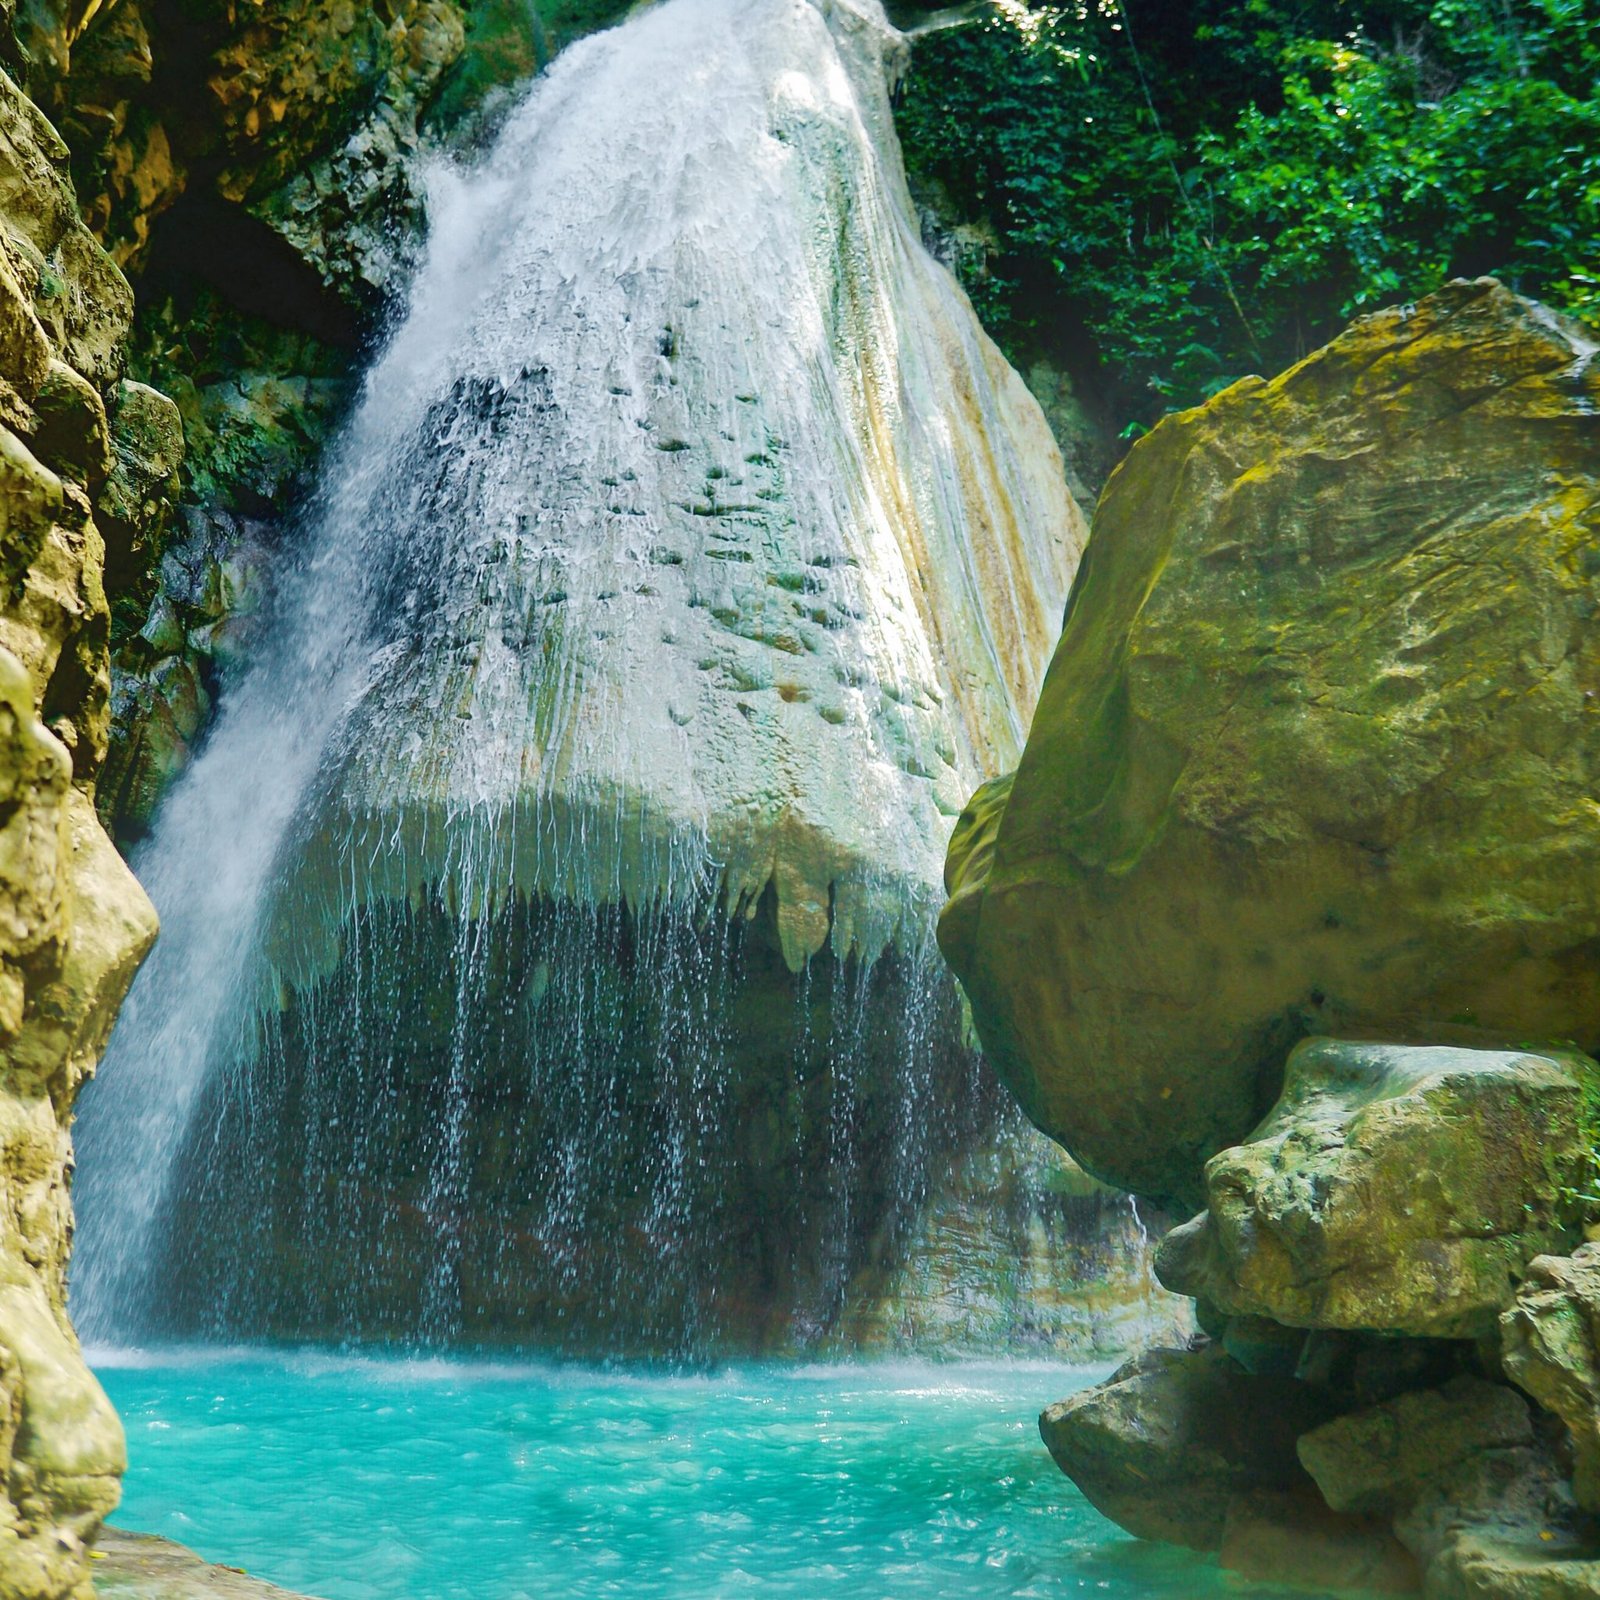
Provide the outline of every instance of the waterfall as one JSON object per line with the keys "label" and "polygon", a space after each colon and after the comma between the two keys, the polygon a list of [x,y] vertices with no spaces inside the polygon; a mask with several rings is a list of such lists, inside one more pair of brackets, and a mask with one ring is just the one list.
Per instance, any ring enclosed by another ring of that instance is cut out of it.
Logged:
{"label": "waterfall", "polygon": [[[91,1337],[251,1329],[451,1339],[507,1326],[590,1339],[593,1307],[651,1348],[697,1349],[719,1329],[822,1325],[925,1185],[929,1151],[987,1116],[928,936],[951,821],[980,779],[1015,763],[1084,533],[1041,414],[919,240],[891,126],[887,84],[904,46],[872,0],[670,0],[568,50],[531,89],[479,164],[430,172],[429,239],[400,317],[328,462],[253,661],[134,863],[164,921],[80,1118],[74,1313]],[[740,1282],[731,1241],[769,1261],[760,1291]]]}

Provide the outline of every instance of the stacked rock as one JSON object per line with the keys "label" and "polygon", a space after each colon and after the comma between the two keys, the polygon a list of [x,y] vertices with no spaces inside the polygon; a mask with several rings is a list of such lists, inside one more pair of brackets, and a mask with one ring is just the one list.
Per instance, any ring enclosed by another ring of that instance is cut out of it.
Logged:
{"label": "stacked rock", "polygon": [[1020,768],[975,796],[951,844],[941,944],[967,991],[987,1054],[1033,1119],[1097,1175],[1188,1215],[1157,1256],[1161,1280],[1195,1300],[1201,1340],[1140,1358],[1040,1419],[1049,1450],[1095,1505],[1135,1533],[1221,1553],[1221,1563],[1256,1577],[1443,1597],[1600,1595],[1600,1247],[1583,1243],[1600,1210],[1595,1179],[1600,1026],[1600,635],[1600,372],[1582,329],[1484,279],[1366,319],[1271,384],[1250,378],[1141,440],[1107,485]]}

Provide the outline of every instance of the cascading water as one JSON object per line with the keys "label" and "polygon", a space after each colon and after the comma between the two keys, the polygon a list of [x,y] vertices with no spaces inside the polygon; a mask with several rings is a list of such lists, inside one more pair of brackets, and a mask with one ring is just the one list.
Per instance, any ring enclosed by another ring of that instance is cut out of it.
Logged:
{"label": "cascading water", "polygon": [[1084,533],[1040,413],[919,240],[890,125],[886,79],[901,45],[872,0],[672,0],[568,51],[513,115],[481,167],[434,173],[428,246],[400,321],[327,468],[298,566],[282,576],[262,647],[136,863],[165,921],[80,1120],[75,1314],[92,1337],[202,1331],[449,1338],[516,1337],[579,1349],[700,1349],[815,1336],[834,1320],[856,1276],[886,1256],[926,1190],[932,1158],[993,1124],[928,937],[950,822],[977,781],[1015,762]]}

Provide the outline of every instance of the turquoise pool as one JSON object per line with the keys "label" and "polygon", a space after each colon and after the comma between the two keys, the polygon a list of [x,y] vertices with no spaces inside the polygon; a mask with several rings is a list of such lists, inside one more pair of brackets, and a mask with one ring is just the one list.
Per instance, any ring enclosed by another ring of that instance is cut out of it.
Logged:
{"label": "turquoise pool", "polygon": [[1194,1600],[1213,1595],[1279,1596],[1284,1591],[1241,1583],[1196,1557],[1131,1541],[1092,1511],[1046,1457],[1035,1430],[1038,1409],[1098,1374],[1052,1366],[901,1365],[745,1366],[702,1377],[614,1374],[577,1368],[254,1354],[98,1358],[96,1367],[126,1422],[131,1463],[119,1524],[180,1539],[206,1555],[327,1600],[691,1600],[846,1600],[1042,1600],[1090,1594],[1109,1600]]}

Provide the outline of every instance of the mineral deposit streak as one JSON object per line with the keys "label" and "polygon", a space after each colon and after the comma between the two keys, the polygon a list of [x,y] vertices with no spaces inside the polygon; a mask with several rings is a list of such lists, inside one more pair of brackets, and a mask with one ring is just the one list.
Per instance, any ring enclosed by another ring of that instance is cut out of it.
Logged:
{"label": "mineral deposit streak", "polygon": [[[937,1122],[944,1026],[927,933],[950,823],[977,781],[1014,763],[1084,532],[1041,416],[918,236],[890,123],[887,86],[905,46],[870,0],[673,0],[570,49],[529,92],[481,163],[431,173],[430,236],[401,317],[329,462],[258,651],[136,863],[165,924],[81,1116],[75,1311],[91,1337],[205,1328],[457,1337],[500,1314],[534,1327],[579,1326],[597,1290],[594,1237],[629,1237],[675,1287],[616,1310],[657,1344],[690,1347],[740,1296],[703,1256],[715,1228],[759,1205],[758,1175],[845,1164],[787,1204],[784,1243],[857,1235],[916,1198]],[[745,1026],[725,1003],[755,971],[790,983],[773,1093],[746,1096]],[[761,1292],[824,1322],[861,1261],[843,1247],[822,1280],[785,1286],[771,1262]],[[287,1283],[322,1251],[327,1281]],[[481,1208],[498,1195],[507,1214],[486,1230]],[[753,1106],[778,1108],[734,1139]]]}

